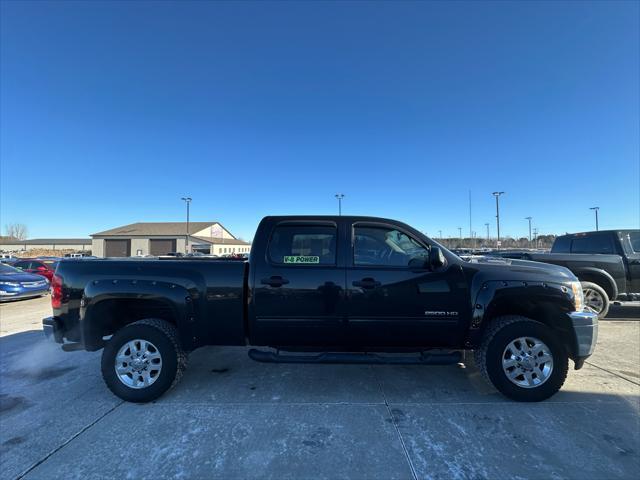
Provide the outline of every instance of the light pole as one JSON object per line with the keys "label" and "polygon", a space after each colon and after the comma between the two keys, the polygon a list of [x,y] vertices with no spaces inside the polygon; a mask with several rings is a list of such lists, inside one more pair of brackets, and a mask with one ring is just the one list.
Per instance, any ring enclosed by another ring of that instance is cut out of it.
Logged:
{"label": "light pole", "polygon": [[489,243],[490,238],[489,223],[485,223],[485,224],[487,231],[487,240]]}
{"label": "light pole", "polygon": [[499,250],[500,246],[500,228],[499,207],[499,199],[500,195],[504,194],[506,192],[495,192],[491,193],[495,196],[496,202],[496,211],[497,233],[497,247]]}
{"label": "light pole", "polygon": [[538,247],[538,229],[537,227],[533,229],[535,241],[535,246],[537,250]]}
{"label": "light pole", "polygon": [[460,246],[462,246],[462,227],[458,227],[459,232]]}
{"label": "light pole", "polygon": [[341,193],[339,194],[335,194],[335,198],[338,199],[339,205],[339,216],[341,216],[341,202],[345,195]]}
{"label": "light pole", "polygon": [[186,205],[186,225],[185,246],[185,254],[188,253],[188,248],[189,226],[189,219],[190,207],[190,203],[193,199],[190,197],[182,197],[181,200],[185,201]]}
{"label": "light pole", "polygon": [[533,217],[529,216],[524,218],[527,220],[528,220],[529,228],[529,244],[531,248],[532,236],[532,231],[531,222],[532,218]]}
{"label": "light pole", "polygon": [[596,231],[600,230],[599,229],[598,219],[598,215],[599,207],[597,206],[595,207],[590,207],[590,209],[595,211],[595,217],[596,227]]}

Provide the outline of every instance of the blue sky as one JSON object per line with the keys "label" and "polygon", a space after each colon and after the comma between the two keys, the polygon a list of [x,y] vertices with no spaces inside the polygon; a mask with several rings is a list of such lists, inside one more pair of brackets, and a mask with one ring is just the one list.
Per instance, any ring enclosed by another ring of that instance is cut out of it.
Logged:
{"label": "blue sky", "polygon": [[495,204],[491,192],[501,189],[501,234],[526,236],[528,215],[543,234],[593,229],[592,205],[600,206],[600,228],[640,227],[639,3],[630,1],[580,2],[353,2],[284,3],[158,2],[1,2],[0,57],[0,224],[26,223],[31,237],[76,237],[136,221],[178,221],[184,219],[183,195],[192,196],[192,220],[220,220],[235,234],[250,239],[261,216],[272,214],[332,214],[338,211],[334,193],[344,192],[343,213],[385,216],[404,220],[431,235],[458,235],[458,226],[469,232],[468,193],[471,189],[474,230],[485,236],[487,221],[495,235]]}

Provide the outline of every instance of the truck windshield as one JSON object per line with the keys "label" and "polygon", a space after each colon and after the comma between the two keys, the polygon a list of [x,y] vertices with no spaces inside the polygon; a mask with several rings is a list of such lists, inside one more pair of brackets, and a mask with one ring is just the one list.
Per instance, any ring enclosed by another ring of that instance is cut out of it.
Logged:
{"label": "truck windshield", "polygon": [[11,274],[20,273],[20,270],[17,269],[7,265],[3,264],[0,263],[0,274]]}

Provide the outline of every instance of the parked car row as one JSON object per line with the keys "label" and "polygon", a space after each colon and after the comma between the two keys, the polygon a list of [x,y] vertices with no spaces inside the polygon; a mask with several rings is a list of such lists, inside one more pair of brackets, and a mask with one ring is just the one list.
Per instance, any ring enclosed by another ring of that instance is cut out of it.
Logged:
{"label": "parked car row", "polygon": [[5,301],[42,296],[48,293],[50,285],[50,281],[44,275],[25,272],[19,269],[0,262],[0,302]]}

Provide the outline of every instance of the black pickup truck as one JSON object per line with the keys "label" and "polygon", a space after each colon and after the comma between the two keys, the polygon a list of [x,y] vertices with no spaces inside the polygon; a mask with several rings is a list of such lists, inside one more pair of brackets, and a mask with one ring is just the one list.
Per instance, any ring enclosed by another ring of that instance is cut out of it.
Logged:
{"label": "black pickup truck", "polygon": [[582,283],[585,305],[585,309],[598,314],[599,318],[603,318],[607,315],[611,300],[640,300],[640,230],[609,230],[587,232],[563,235],[556,238],[550,253],[536,253],[527,251],[493,252],[489,255],[543,262],[563,266],[571,270]]}
{"label": "black pickup truck", "polygon": [[45,333],[68,350],[103,348],[102,375],[111,392],[128,401],[147,402],[160,396],[178,381],[185,367],[188,352],[205,345],[255,345],[248,353],[254,360],[272,362],[444,364],[460,362],[462,350],[474,350],[475,363],[486,378],[503,394],[518,401],[541,401],[559,391],[567,375],[569,357],[578,370],[593,351],[597,336],[597,315],[583,311],[582,288],[574,275],[564,267],[510,259],[497,265],[481,261],[467,263],[412,227],[390,219],[342,216],[264,217],[258,228],[248,262],[190,259],[154,260],[62,260],[51,283],[53,316],[42,320]]}

